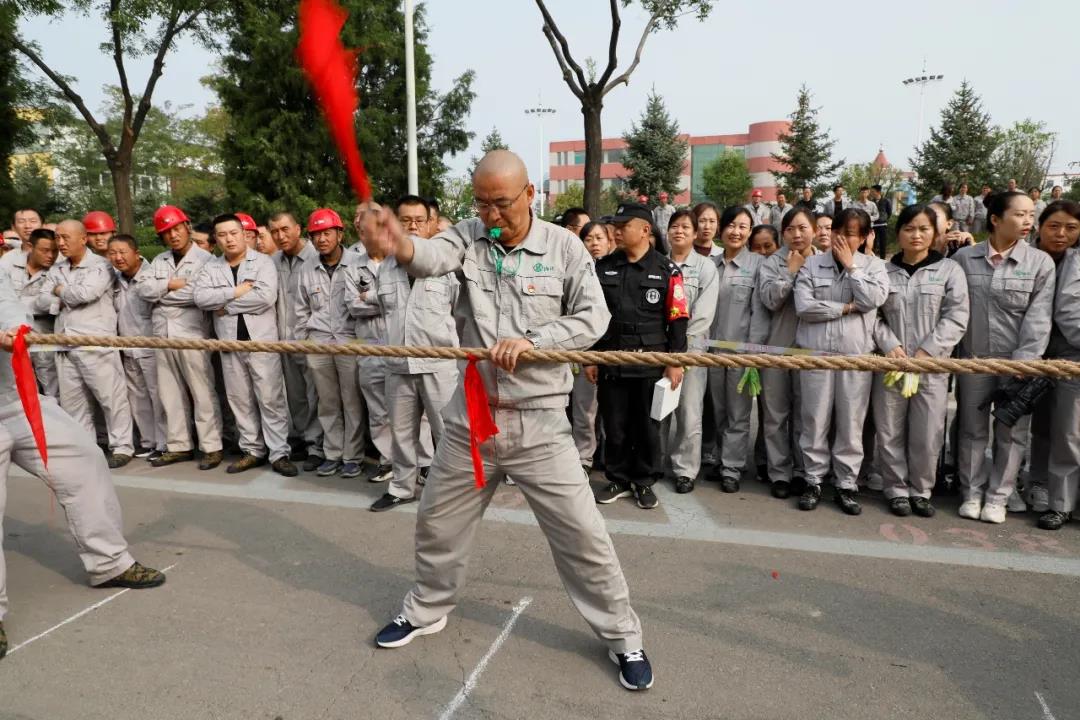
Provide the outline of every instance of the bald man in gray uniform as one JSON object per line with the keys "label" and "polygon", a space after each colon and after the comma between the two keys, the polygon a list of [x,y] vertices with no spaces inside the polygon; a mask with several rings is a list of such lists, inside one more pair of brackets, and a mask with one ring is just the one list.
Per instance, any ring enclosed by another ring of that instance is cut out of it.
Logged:
{"label": "bald man in gray uniform", "polygon": [[609,657],[619,666],[622,686],[634,691],[652,686],[652,669],[642,647],[641,623],[629,603],[629,589],[580,464],[565,411],[573,380],[566,364],[517,364],[521,352],[536,348],[585,349],[601,338],[610,319],[593,264],[579,239],[562,229],[533,217],[530,207],[535,194],[521,159],[509,151],[495,151],[486,155],[472,174],[477,218],[466,220],[423,242],[414,242],[387,209],[368,215],[366,232],[417,279],[454,273],[462,287],[454,310],[463,346],[490,348],[492,360],[478,366],[499,433],[480,446],[487,486],[478,492],[474,484],[465,396],[460,385],[444,413],[445,428],[419,506],[416,533],[417,583],[407,595],[400,615],[376,635],[379,647],[401,647],[418,636],[440,632],[459,598],[474,537],[486,508],[504,476],[512,476],[532,508],[552,550],[556,568],[575,606],[608,648]]}

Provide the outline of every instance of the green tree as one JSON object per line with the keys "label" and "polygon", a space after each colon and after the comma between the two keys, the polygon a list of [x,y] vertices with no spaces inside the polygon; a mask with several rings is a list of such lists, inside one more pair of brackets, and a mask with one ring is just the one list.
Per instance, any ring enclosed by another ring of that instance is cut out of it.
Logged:
{"label": "green tree", "polygon": [[621,27],[620,5],[624,8],[631,5],[632,0],[609,0],[612,23],[608,41],[608,61],[598,77],[590,65],[588,73],[572,56],[568,41],[555,22],[544,0],[535,0],[543,18],[543,32],[553,51],[563,80],[580,103],[583,115],[586,148],[583,198],[585,208],[593,215],[599,215],[602,185],[600,174],[602,159],[602,127],[601,116],[604,96],[620,85],[627,83],[640,62],[644,47],[649,36],[662,28],[670,30],[675,28],[680,18],[689,14],[701,20],[707,17],[713,6],[712,0],[640,0],[640,5],[649,17],[638,41],[633,59],[625,71],[616,76],[618,64],[618,46]]}
{"label": "green tree", "polygon": [[741,153],[733,151],[725,151],[703,168],[703,186],[704,194],[721,208],[738,204],[744,204],[753,185],[752,178],[749,172],[745,158]]}
{"label": "green tree", "polygon": [[[224,4],[210,0],[48,0],[20,0],[27,14],[56,16],[73,11],[87,17],[93,14],[100,15],[109,32],[100,47],[103,52],[112,56],[117,72],[118,85],[123,101],[122,119],[116,132],[110,133],[105,124],[97,119],[75,88],[73,79],[64,75],[59,68],[50,65],[39,47],[15,34],[14,47],[55,85],[61,97],[71,104],[96,140],[111,177],[120,229],[125,232],[133,231],[135,213],[132,188],[133,155],[152,106],[152,98],[163,72],[168,53],[182,36],[193,37],[207,47],[214,46],[207,20]],[[133,93],[124,60],[130,56],[152,56],[152,68],[141,93]]]}
{"label": "green tree", "polygon": [[479,156],[473,156],[471,160],[470,174],[473,172],[483,156],[495,150],[508,150],[510,149],[503,139],[497,128],[495,126],[482,141]]}
{"label": "green tree", "polygon": [[1019,187],[1025,190],[1034,187],[1043,189],[1056,148],[1056,135],[1048,131],[1044,122],[1025,119],[998,133],[999,144],[993,156],[993,169],[997,187],[1004,187],[1009,179],[1016,179]]}
{"label": "green tree", "polygon": [[955,187],[965,180],[975,189],[983,183],[994,183],[994,154],[1000,142],[999,135],[992,126],[990,115],[982,110],[982,102],[966,79],[942,111],[940,127],[930,129],[930,137],[916,149],[915,157],[909,161],[916,175],[915,186],[919,199],[925,201],[938,194],[945,183],[952,183]]}
{"label": "green tree", "polygon": [[[237,0],[229,4],[222,31],[227,34],[227,48],[221,60],[221,74],[210,80],[229,118],[222,151],[227,192],[234,205],[262,214],[282,206],[302,215],[321,205],[344,209],[355,203],[343,168],[306,79],[295,61],[297,3],[293,0]],[[346,47],[361,48],[357,82],[360,104],[356,127],[357,137],[376,198],[392,198],[407,192],[407,175],[405,126],[404,19],[400,3],[395,0],[343,0],[350,15],[341,37]],[[464,127],[474,95],[472,71],[462,74],[445,94],[431,88],[432,59],[425,46],[428,33],[421,7],[415,17],[415,67],[417,110],[419,183],[421,195],[436,196],[447,172],[444,157],[465,151],[473,135]]]}
{"label": "green tree", "polygon": [[16,19],[16,8],[12,5],[0,5],[0,166],[3,170],[0,174],[0,220],[6,228],[16,208],[12,178],[8,170],[12,153],[16,149],[19,137],[25,132],[25,121],[19,116],[18,109],[22,99],[18,88],[22,79],[17,55],[12,41],[14,36]]}
{"label": "green tree", "polygon": [[584,185],[578,182],[574,182],[569,184],[566,191],[557,195],[555,201],[549,208],[551,217],[555,217],[571,207],[584,207]]}
{"label": "green tree", "polygon": [[[11,173],[12,189],[12,208],[35,208],[46,220],[53,220],[70,213],[73,208],[71,200],[63,190],[57,187],[51,182],[49,168],[41,158],[31,155],[15,163]],[[13,215],[7,215],[4,223],[10,223]]]}
{"label": "green tree", "polygon": [[622,139],[628,144],[621,164],[630,171],[630,177],[623,179],[640,193],[654,198],[663,190],[673,195],[677,193],[686,158],[688,142],[680,137],[678,124],[670,116],[660,96],[651,92],[639,124],[634,123]]}
{"label": "green tree", "polygon": [[772,154],[772,159],[784,165],[786,169],[779,171],[771,171],[780,189],[790,198],[799,197],[799,192],[805,187],[811,188],[816,196],[824,194],[830,186],[829,181],[843,164],[843,160],[832,161],[832,151],[836,142],[830,138],[828,130],[821,127],[818,121],[819,108],[811,106],[812,95],[804,84],[799,90],[796,110],[790,115],[791,121],[790,131],[777,137],[781,147],[781,152]]}
{"label": "green tree", "polygon": [[472,217],[476,214],[473,208],[474,198],[471,177],[467,175],[446,179],[443,183],[438,196],[441,212],[456,222],[466,218]]}
{"label": "green tree", "polygon": [[843,185],[849,194],[854,197],[860,187],[871,187],[876,184],[881,184],[883,195],[888,196],[898,189],[904,178],[903,173],[894,167],[882,167],[875,163],[871,163],[846,165],[841,171],[837,182]]}

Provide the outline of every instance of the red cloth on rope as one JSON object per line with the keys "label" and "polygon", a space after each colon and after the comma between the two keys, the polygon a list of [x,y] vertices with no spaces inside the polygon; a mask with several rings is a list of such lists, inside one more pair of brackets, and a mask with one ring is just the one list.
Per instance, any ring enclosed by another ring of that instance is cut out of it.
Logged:
{"label": "red cloth on rope", "polygon": [[465,372],[464,386],[467,414],[469,423],[470,445],[476,487],[481,490],[486,485],[483,467],[483,462],[478,446],[499,432],[491,415],[488,397],[481,377],[476,366],[477,358],[470,356]]}
{"label": "red cloth on rope", "polygon": [[11,362],[18,394],[44,466],[47,471],[47,446],[40,405],[35,374],[24,335],[32,330],[28,325],[23,325],[18,328],[14,341]]}
{"label": "red cloth on rope", "polygon": [[363,202],[371,201],[372,193],[368,177],[357,145],[354,119],[358,106],[358,96],[356,88],[357,51],[344,49],[339,36],[349,14],[333,0],[301,0],[299,7],[298,21],[300,34],[296,55],[318,99],[333,138],[344,161],[351,184],[359,200]]}

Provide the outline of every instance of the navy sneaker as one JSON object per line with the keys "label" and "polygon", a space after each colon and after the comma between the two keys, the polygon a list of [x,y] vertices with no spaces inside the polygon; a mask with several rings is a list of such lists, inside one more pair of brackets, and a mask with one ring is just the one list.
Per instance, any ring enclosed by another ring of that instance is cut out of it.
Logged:
{"label": "navy sneaker", "polygon": [[376,637],[376,643],[378,647],[387,648],[396,648],[409,644],[415,637],[434,634],[444,629],[448,619],[444,616],[434,623],[425,627],[414,627],[403,615],[399,615],[389,624],[379,631]]}
{"label": "navy sneaker", "polygon": [[356,478],[362,474],[362,468],[359,463],[350,461],[343,464],[340,471],[340,476],[347,479]]}
{"label": "navy sneaker", "polygon": [[624,653],[619,653],[609,650],[609,658],[620,667],[619,680],[623,687],[632,691],[651,689],[654,681],[651,665],[643,649]]}
{"label": "navy sneaker", "polygon": [[340,461],[334,460],[325,460],[317,467],[316,472],[317,476],[322,477],[327,477],[335,475],[341,470],[342,465]]}

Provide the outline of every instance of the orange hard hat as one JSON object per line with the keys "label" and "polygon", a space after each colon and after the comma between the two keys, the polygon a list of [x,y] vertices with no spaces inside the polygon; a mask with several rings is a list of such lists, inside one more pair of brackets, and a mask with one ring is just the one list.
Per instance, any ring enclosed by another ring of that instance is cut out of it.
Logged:
{"label": "orange hard hat", "polygon": [[169,205],[164,205],[156,210],[153,217],[153,221],[155,232],[159,234],[168,230],[173,227],[189,220],[185,213],[180,208]]}
{"label": "orange hard hat", "polygon": [[116,232],[116,226],[112,217],[104,211],[95,210],[86,214],[82,219],[82,223],[87,233],[93,233]]}
{"label": "orange hard hat", "polygon": [[335,228],[344,230],[344,225],[338,213],[332,209],[326,208],[314,210],[309,217],[307,225],[307,232],[312,233],[331,228]]}

